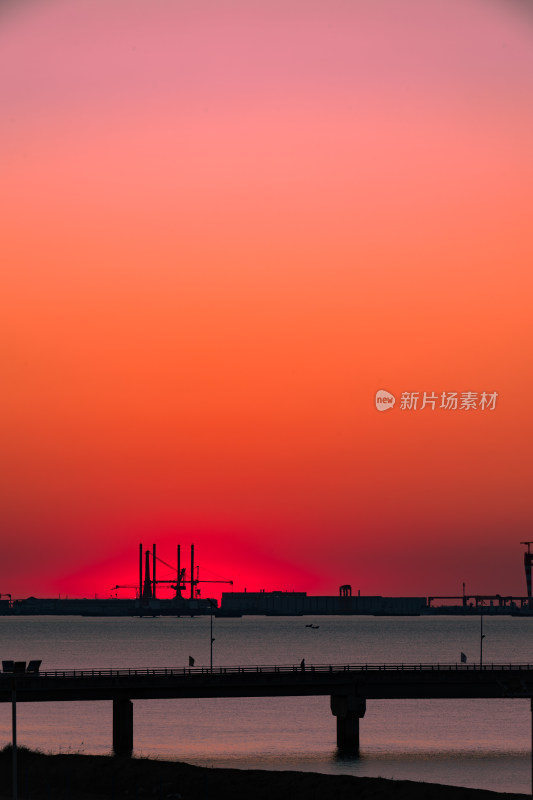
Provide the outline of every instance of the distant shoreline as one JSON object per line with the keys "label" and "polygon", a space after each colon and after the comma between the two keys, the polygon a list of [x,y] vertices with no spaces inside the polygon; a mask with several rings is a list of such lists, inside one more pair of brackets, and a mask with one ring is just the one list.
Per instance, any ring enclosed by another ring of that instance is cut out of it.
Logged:
{"label": "distant shoreline", "polygon": [[[64,797],[70,800],[109,800],[116,798],[154,798],[161,800],[284,800],[392,800],[525,800],[531,795],[496,792],[410,781],[293,771],[273,771],[200,767],[181,762],[142,758],[131,759],[79,754],[65,754],[51,755],[20,748],[18,754],[18,776],[19,798],[31,797],[37,800]],[[3,779],[0,789],[0,800],[11,800],[11,750],[9,746],[0,751],[0,768]]]}

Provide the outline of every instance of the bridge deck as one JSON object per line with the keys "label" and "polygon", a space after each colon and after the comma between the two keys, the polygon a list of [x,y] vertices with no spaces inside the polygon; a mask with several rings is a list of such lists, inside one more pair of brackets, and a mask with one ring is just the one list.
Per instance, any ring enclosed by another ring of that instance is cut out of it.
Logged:
{"label": "bridge deck", "polygon": [[476,698],[533,697],[533,664],[484,664],[481,669],[479,665],[453,664],[348,664],[344,665],[306,665],[304,669],[297,665],[241,666],[152,669],[125,669],[57,670],[31,674],[0,673],[0,702],[12,701],[12,689],[16,687],[17,701],[80,701],[130,699],[278,696],[352,695],[366,699]]}
{"label": "bridge deck", "polygon": [[[533,664],[517,663],[496,664],[490,663],[481,665],[473,663],[468,664],[458,663],[401,663],[320,665],[308,664],[302,669],[301,665],[265,665],[198,667],[143,669],[122,668],[118,669],[66,669],[37,672],[38,677],[70,677],[142,675],[202,675],[206,674],[221,675],[227,674],[317,672],[325,673],[338,672],[399,671],[435,671],[439,672],[460,671],[484,672],[491,671],[533,671]],[[0,679],[14,676],[12,672],[0,673]],[[28,673],[23,673],[15,677],[26,677]]]}
{"label": "bridge deck", "polygon": [[58,670],[39,673],[0,673],[0,702],[12,702],[13,738],[15,743],[17,702],[112,700],[113,704],[113,749],[116,754],[130,756],[133,750],[133,699],[145,699],[330,695],[330,711],[336,718],[338,747],[356,754],[359,749],[359,720],[365,715],[367,699],[474,698],[533,698],[533,666],[528,664],[486,664],[482,666],[461,664],[391,664],[305,665],[248,666],[205,668],[127,669]]}

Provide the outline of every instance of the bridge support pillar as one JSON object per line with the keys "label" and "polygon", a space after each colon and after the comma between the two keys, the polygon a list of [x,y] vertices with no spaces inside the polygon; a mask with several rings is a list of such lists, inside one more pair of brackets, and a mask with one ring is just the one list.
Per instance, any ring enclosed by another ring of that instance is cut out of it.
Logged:
{"label": "bridge support pillar", "polygon": [[332,695],[330,702],[331,710],[337,721],[337,745],[339,749],[346,752],[355,753],[359,753],[359,720],[365,715],[366,709],[366,700],[353,695]]}
{"label": "bridge support pillar", "polygon": [[133,749],[133,705],[130,699],[113,699],[113,753],[118,756],[131,757]]}

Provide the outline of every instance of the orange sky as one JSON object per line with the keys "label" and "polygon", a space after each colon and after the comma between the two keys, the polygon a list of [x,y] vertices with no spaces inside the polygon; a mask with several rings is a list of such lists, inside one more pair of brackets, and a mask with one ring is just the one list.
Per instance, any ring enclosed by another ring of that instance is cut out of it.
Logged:
{"label": "orange sky", "polygon": [[[136,581],[137,542],[157,542],[160,556],[173,562],[176,544],[196,543],[198,563],[235,580],[235,588],[299,589],[334,594],[342,582],[373,594],[459,594],[463,580],[471,591],[524,593],[520,541],[531,537],[531,321],[533,234],[533,19],[521,2],[386,0],[287,2],[124,2],[43,0],[5,6],[0,32],[2,273],[0,358],[3,378],[0,400],[2,563],[0,590],[20,595],[108,593],[113,584]],[[499,393],[495,410],[375,411],[376,390]]]}

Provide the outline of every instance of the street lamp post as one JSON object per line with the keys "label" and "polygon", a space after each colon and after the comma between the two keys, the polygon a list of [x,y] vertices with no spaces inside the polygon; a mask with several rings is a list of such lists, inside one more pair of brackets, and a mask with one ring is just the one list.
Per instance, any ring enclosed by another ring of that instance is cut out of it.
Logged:
{"label": "street lamp post", "polygon": [[17,737],[16,714],[16,684],[15,679],[13,679],[12,686],[12,794],[13,800],[17,800],[18,793],[17,778],[18,771],[17,768]]}
{"label": "street lamp post", "polygon": [[10,661],[6,660],[2,662],[2,669],[3,673],[12,674],[11,693],[12,707],[12,794],[13,800],[17,800],[18,794],[18,789],[17,748],[17,711],[16,706],[17,696],[16,692],[17,686],[17,676],[21,674],[31,674],[35,675],[39,673],[39,668],[42,662],[41,660],[30,660],[28,664],[24,661]]}

